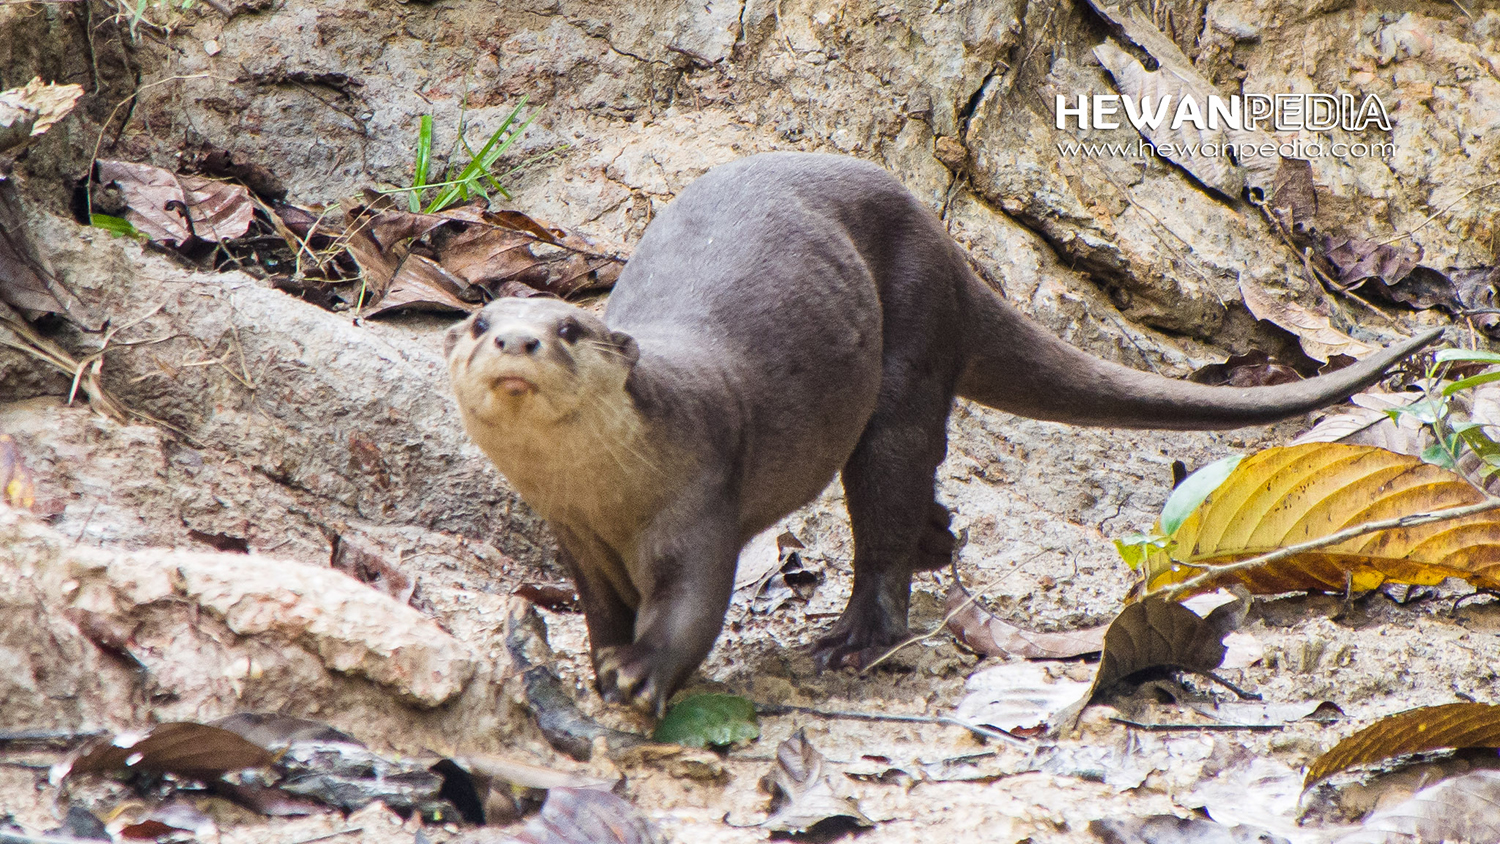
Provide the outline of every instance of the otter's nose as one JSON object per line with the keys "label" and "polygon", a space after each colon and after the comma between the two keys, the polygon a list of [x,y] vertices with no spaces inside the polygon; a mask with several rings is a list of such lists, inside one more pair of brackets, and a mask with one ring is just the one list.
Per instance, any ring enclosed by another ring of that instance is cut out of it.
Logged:
{"label": "otter's nose", "polygon": [[497,332],[494,342],[501,351],[508,354],[514,354],[535,355],[540,348],[541,342],[534,334],[523,329],[512,329]]}

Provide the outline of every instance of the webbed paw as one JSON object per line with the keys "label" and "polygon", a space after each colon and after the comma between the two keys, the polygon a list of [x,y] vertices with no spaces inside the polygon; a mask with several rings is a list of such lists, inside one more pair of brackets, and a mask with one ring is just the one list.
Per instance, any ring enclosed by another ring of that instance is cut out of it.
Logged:
{"label": "webbed paw", "polygon": [[594,657],[597,690],[606,702],[627,705],[659,719],[664,713],[666,701],[666,686],[660,677],[653,651],[642,647],[638,644],[609,647],[598,650]]}

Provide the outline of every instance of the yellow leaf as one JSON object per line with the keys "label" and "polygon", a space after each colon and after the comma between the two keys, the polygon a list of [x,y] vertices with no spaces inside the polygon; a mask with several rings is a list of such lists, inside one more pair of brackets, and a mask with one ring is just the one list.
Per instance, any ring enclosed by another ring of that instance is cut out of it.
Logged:
{"label": "yellow leaf", "polygon": [[[1203,567],[1228,564],[1323,537],[1370,522],[1479,503],[1487,497],[1455,474],[1412,457],[1372,447],[1334,443],[1313,443],[1269,450],[1250,456],[1184,521],[1167,550],[1156,550],[1147,558],[1147,591],[1156,591],[1204,572]],[[1229,582],[1240,582],[1253,592],[1265,594],[1304,590],[1369,590],[1388,581],[1432,585],[1454,576],[1481,588],[1500,588],[1500,515],[1495,510],[1458,519],[1379,531],[1249,570],[1230,572],[1201,585],[1203,592]]]}
{"label": "yellow leaf", "polygon": [[1388,717],[1344,739],[1316,760],[1309,768],[1304,783],[1310,785],[1336,773],[1355,767],[1381,762],[1391,758],[1441,749],[1500,748],[1500,706],[1465,702],[1414,709]]}

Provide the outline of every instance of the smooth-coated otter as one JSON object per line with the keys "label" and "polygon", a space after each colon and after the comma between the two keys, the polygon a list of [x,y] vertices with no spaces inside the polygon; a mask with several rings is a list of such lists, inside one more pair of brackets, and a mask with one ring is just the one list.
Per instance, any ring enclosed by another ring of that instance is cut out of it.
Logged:
{"label": "smooth-coated otter", "polygon": [[955,394],[1022,416],[1083,425],[1188,429],[1230,428],[1277,420],[1324,406],[1378,380],[1386,368],[1438,337],[1434,330],[1338,372],[1291,385],[1249,388],[1210,387],[1141,372],[1088,356],[1036,326],[978,279],[939,221],[882,168],[859,160],[812,154],[763,154],[718,167],[688,186],[649,226],[611,296],[603,321],[560,300],[499,299],[450,331],[445,344],[452,381],[467,431],[529,504],[554,527],[584,606],[599,691],[607,699],[660,713],[666,700],[708,653],[726,617],[739,549],[753,536],[814,497],[841,471],[855,544],[853,593],[840,619],[814,646],[819,666],[865,661],[906,635],[911,573],[947,563],[953,546],[947,511],[934,498],[935,471],[946,450],[946,422]]}

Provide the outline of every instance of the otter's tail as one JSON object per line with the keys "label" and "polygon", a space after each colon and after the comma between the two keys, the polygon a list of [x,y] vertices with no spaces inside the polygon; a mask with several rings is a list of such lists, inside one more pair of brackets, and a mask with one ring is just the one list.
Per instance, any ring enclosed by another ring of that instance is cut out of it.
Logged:
{"label": "otter's tail", "polygon": [[966,287],[964,346],[969,357],[958,386],[958,395],[1020,416],[1079,425],[1190,430],[1231,428],[1268,423],[1314,410],[1340,400],[1379,380],[1389,367],[1439,338],[1443,329],[1435,329],[1393,346],[1337,372],[1292,384],[1244,388],[1202,385],[1144,372],[1095,358],[1061,341],[1016,310],[971,273]]}

